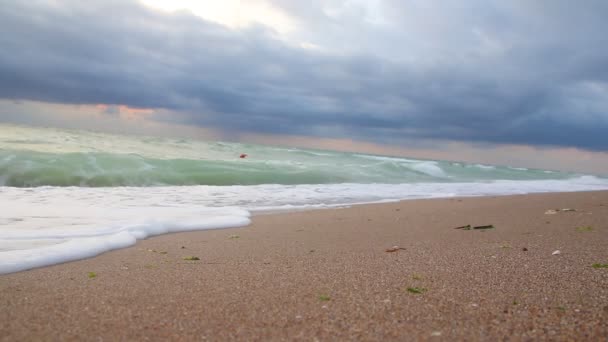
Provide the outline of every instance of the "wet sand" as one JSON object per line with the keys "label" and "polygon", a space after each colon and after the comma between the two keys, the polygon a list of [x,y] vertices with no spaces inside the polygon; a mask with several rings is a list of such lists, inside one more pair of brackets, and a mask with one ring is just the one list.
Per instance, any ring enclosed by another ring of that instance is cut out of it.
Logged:
{"label": "wet sand", "polygon": [[[597,192],[546,194],[499,197],[420,200],[337,209],[255,216],[252,225],[244,228],[181,233],[147,239],[130,248],[110,252],[90,259],[0,276],[0,341],[59,340],[115,341],[120,340],[304,340],[308,341],[359,340],[587,340],[604,341],[608,339],[608,268],[594,268],[592,264],[608,264],[608,191]],[[493,230],[453,229],[468,224],[473,226],[493,224]],[[577,210],[545,214],[548,209],[573,208]],[[396,252],[385,251],[393,246],[401,247]],[[199,257],[198,261],[183,260],[189,256]]]}

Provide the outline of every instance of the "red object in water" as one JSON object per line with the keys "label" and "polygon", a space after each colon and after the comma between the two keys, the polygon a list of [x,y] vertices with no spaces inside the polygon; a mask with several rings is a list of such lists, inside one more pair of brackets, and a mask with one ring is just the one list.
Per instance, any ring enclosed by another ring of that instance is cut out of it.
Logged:
{"label": "red object in water", "polygon": [[241,154],[239,158],[246,158],[247,156],[247,154]]}

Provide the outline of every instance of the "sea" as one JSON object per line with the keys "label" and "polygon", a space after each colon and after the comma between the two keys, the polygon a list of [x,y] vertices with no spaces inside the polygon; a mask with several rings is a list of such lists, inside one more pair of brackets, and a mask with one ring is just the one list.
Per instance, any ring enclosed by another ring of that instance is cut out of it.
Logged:
{"label": "sea", "polygon": [[371,154],[177,138],[109,134],[91,131],[32,127],[0,124],[0,275],[90,257],[107,251],[134,245],[140,239],[173,232],[246,226],[255,214],[273,212],[343,207],[357,204],[387,202],[412,199],[601,190],[608,189],[608,177],[537,169],[375,155]]}

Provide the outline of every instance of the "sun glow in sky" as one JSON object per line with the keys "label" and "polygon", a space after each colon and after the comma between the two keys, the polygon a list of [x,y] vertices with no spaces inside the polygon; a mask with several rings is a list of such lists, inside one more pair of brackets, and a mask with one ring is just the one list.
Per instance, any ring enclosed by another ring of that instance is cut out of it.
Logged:
{"label": "sun glow in sky", "polygon": [[233,28],[240,28],[255,24],[262,24],[272,28],[282,34],[288,33],[294,29],[295,24],[289,16],[262,0],[224,0],[220,1],[210,0],[141,0],[142,3],[150,7],[166,11],[170,11],[187,10],[200,17]]}

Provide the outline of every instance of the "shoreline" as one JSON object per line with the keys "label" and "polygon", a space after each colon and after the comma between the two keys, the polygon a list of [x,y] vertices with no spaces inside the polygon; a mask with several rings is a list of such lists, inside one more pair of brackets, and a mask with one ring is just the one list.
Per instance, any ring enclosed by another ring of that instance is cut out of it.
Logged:
{"label": "shoreline", "polygon": [[552,194],[558,195],[567,194],[572,194],[597,193],[608,192],[608,189],[603,189],[599,190],[571,191],[547,192],[536,192],[517,194],[500,194],[478,195],[458,195],[450,197],[409,198],[405,199],[394,199],[382,200],[374,202],[362,202],[347,204],[342,204],[330,205],[323,207],[316,207],[312,208],[306,207],[294,209],[266,209],[258,211],[247,209],[250,213],[252,218],[254,217],[270,215],[281,215],[293,213],[329,210],[351,209],[361,206],[370,206],[390,204],[413,201],[438,200],[458,200],[480,198],[491,198],[510,197]]}
{"label": "shoreline", "polygon": [[[352,205],[348,207],[253,215],[253,223],[247,227],[177,233],[143,239],[131,247],[107,252],[92,258],[0,276],[0,291],[5,310],[0,310],[0,340],[62,339],[203,339],[278,340],[283,339],[322,340],[347,339],[370,340],[437,339],[442,340],[461,339],[484,340],[500,338],[600,339],[608,336],[608,268],[593,268],[592,264],[608,264],[608,191],[579,192],[408,200],[387,203]],[[493,225],[495,229],[466,231],[452,228],[468,225]],[[548,209],[573,208],[577,211],[545,214]],[[198,256],[198,261],[182,260],[187,256]],[[386,253],[393,245],[404,249]]]}

